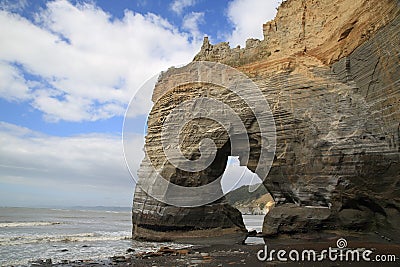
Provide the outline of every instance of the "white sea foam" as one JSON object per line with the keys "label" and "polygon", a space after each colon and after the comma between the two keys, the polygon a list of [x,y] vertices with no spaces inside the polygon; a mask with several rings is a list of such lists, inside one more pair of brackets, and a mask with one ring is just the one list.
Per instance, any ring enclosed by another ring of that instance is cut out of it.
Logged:
{"label": "white sea foam", "polygon": [[43,243],[56,242],[68,243],[69,242],[88,242],[105,241],[109,241],[126,240],[132,238],[128,235],[131,233],[124,231],[113,233],[105,233],[101,234],[97,233],[83,233],[67,235],[53,235],[49,234],[39,235],[12,236],[0,236],[0,246],[18,245],[25,244]]}
{"label": "white sea foam", "polygon": [[15,227],[26,227],[43,226],[58,225],[62,223],[58,222],[0,222],[0,228]]}
{"label": "white sea foam", "polygon": [[0,208],[0,266],[11,266],[30,265],[29,262],[40,258],[44,259],[51,258],[55,263],[64,260],[99,259],[106,259],[111,256],[123,254],[129,248],[134,248],[136,253],[158,250],[160,246],[167,246],[173,248],[181,248],[182,244],[141,242],[131,239],[131,212],[115,211],[95,211],[85,212],[78,210],[70,210],[23,208]]}

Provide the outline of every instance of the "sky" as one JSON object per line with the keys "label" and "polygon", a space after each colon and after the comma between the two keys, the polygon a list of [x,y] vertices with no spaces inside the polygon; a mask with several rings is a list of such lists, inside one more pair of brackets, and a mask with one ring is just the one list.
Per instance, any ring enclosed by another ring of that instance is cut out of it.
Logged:
{"label": "sky", "polygon": [[[0,206],[131,206],[135,184],[125,164],[121,137],[125,111],[133,95],[149,78],[170,67],[189,63],[200,49],[204,35],[208,37],[213,44],[227,40],[231,47],[244,46],[246,39],[253,38],[262,39],[262,24],[274,18],[279,0],[218,0],[177,0],[173,1],[155,0],[53,0],[0,0]],[[146,117],[145,108],[138,104],[136,117],[137,123],[132,141],[137,152],[136,167],[142,159]],[[225,176],[242,175],[244,167],[239,167],[237,159],[231,157]],[[235,186],[224,178],[223,187],[225,191]]]}

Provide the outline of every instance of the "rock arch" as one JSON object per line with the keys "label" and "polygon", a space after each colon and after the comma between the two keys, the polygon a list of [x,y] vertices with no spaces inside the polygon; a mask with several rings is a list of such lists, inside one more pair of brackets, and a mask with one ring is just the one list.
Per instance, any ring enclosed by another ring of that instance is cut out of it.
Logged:
{"label": "rock arch", "polygon": [[[202,207],[183,208],[165,204],[155,199],[142,190],[143,183],[149,175],[150,170],[146,168],[147,164],[152,164],[159,168],[163,177],[174,184],[189,187],[196,187],[208,184],[222,177],[229,156],[238,156],[242,162],[244,156],[241,145],[241,138],[243,137],[243,148],[251,142],[249,157],[247,161],[249,169],[254,171],[260,154],[259,139],[259,130],[253,113],[238,96],[225,88],[213,84],[197,83],[191,83],[175,88],[156,100],[149,117],[145,148],[148,158],[142,163],[139,173],[139,182],[136,188],[133,209],[133,237],[160,240],[187,238],[201,236],[213,236],[228,235],[241,241],[246,232],[240,212],[228,205],[223,197]],[[227,129],[217,121],[207,118],[200,118],[192,120],[182,127],[179,138],[179,147],[185,157],[190,160],[196,160],[201,156],[199,145],[203,139],[209,138],[215,143],[217,150],[214,160],[207,168],[196,172],[182,170],[173,166],[163,151],[162,136],[160,126],[175,108],[184,102],[203,95],[211,96],[215,99],[228,103],[239,117],[246,128],[246,138],[236,132],[233,128]],[[166,190],[164,194],[165,199],[175,198],[180,196]],[[232,150],[231,138],[236,139],[236,148]],[[218,182],[217,186],[222,195],[222,187]],[[182,68],[177,75],[188,69]]]}

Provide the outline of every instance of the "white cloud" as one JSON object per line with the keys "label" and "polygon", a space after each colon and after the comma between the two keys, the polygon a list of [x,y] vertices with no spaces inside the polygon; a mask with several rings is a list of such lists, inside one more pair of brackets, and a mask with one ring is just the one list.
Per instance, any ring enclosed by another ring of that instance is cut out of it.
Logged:
{"label": "white cloud", "polygon": [[[26,94],[29,90],[32,106],[43,112],[48,120],[91,121],[122,115],[134,91],[148,78],[158,72],[174,65],[190,61],[201,45],[198,41],[189,34],[179,32],[177,28],[161,17],[150,13],[145,15],[126,11],[122,19],[115,18],[92,4],[79,4],[75,5],[63,0],[48,2],[46,8],[36,15],[35,23],[7,11],[0,11],[0,58],[3,78],[9,82],[0,84],[0,92],[9,99],[27,100]],[[20,74],[24,72],[35,77],[30,80]],[[32,85],[31,81],[39,79],[40,83]]]}
{"label": "white cloud", "polygon": [[[123,154],[121,136],[98,134],[90,134],[68,137],[49,136],[12,124],[0,122],[0,183],[28,185],[36,186],[45,185],[56,191],[65,188],[73,189],[92,188],[97,188],[101,191],[107,191],[117,193],[124,193],[129,196],[133,194],[134,183],[125,165]],[[137,156],[132,163],[136,171],[143,156],[142,148],[144,141],[143,135],[131,136],[132,148]]]}
{"label": "white cloud", "polygon": [[246,39],[251,38],[263,39],[262,28],[262,24],[274,18],[276,14],[276,8],[279,4],[279,2],[275,0],[235,0],[229,3],[227,14],[228,12],[228,17],[234,25],[235,29],[227,38],[232,48],[238,45],[244,46]]}
{"label": "white cloud", "polygon": [[[52,196],[34,196],[40,192],[45,195],[47,191],[58,192],[58,201],[49,204],[60,205],[117,205],[129,206],[134,188],[134,182],[127,169],[123,155],[121,136],[98,134],[90,134],[68,137],[61,137],[51,136],[9,123],[0,122],[0,185],[14,185],[24,193],[12,195],[6,189],[2,190],[6,195],[0,195],[0,205],[44,205]],[[229,161],[222,180],[223,191],[227,192],[246,184],[260,183],[260,179],[245,167],[239,165],[238,157],[230,157]],[[143,149],[144,140],[143,135],[130,133],[128,147],[136,150],[130,153],[137,156],[130,158],[131,171],[136,173],[143,157]],[[106,194],[110,202],[106,201],[101,196]],[[80,191],[84,196],[75,193]]]}
{"label": "white cloud", "polygon": [[175,0],[171,5],[171,10],[178,14],[178,15],[182,14],[183,10],[188,7],[192,6],[196,4],[196,1],[194,0]]}
{"label": "white cloud", "polygon": [[22,74],[19,69],[5,62],[0,60],[0,95],[5,99],[11,101],[26,100],[30,99],[29,92],[29,87]]}
{"label": "white cloud", "polygon": [[[47,2],[47,7],[35,15],[35,23],[11,12],[9,8],[0,12],[0,58],[1,80],[0,87],[1,97],[11,101],[28,101],[35,108],[44,113],[44,118],[50,121],[66,120],[71,121],[93,121],[122,115],[134,91],[148,78],[156,73],[173,65],[189,62],[200,48],[202,34],[197,26],[204,21],[204,13],[192,12],[186,15],[182,22],[182,27],[186,32],[181,32],[162,17],[150,13],[144,15],[127,10],[121,19],[115,18],[93,4],[84,3],[74,5],[65,0]],[[273,1],[235,0],[228,5],[228,16],[235,26],[235,30],[227,37],[232,45],[243,44],[248,37],[261,38],[262,29],[261,25],[275,14],[275,5]],[[170,7],[177,12],[181,12],[185,8],[196,3],[191,0],[176,0]],[[2,6],[12,6],[10,1],[2,1]],[[24,1],[20,1],[20,6],[25,6]],[[144,112],[138,109],[139,114]]]}
{"label": "white cloud", "polygon": [[227,166],[222,178],[221,183],[222,189],[224,193],[231,191],[245,185],[262,183],[261,179],[257,175],[252,172],[245,166],[240,166],[240,163],[238,157],[229,157]]}
{"label": "white cloud", "polygon": [[195,40],[202,40],[203,38],[202,34],[199,29],[199,24],[204,23],[204,12],[192,12],[184,16],[182,24],[182,28],[188,31],[192,35]]}

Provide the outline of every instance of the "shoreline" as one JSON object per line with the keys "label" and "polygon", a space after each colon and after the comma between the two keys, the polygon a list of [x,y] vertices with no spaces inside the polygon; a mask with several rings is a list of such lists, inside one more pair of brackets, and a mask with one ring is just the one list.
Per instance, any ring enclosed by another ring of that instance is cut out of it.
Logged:
{"label": "shoreline", "polygon": [[[253,266],[328,266],[361,266],[398,266],[400,253],[400,242],[389,241],[377,235],[354,233],[348,235],[346,249],[357,249],[361,252],[367,249],[373,252],[370,257],[371,259],[377,255],[396,255],[395,262],[382,262],[379,264],[375,261],[368,262],[361,259],[360,261],[350,260],[351,261],[338,260],[332,261],[327,258],[321,261],[279,261],[274,255],[274,260],[270,261],[266,260],[262,261],[257,258],[257,253],[261,250],[264,252],[266,248],[264,244],[225,244],[197,245],[189,247],[177,249],[173,249],[166,247],[160,247],[157,252],[152,251],[141,253],[135,253],[134,248],[128,249],[126,253],[122,255],[116,255],[107,259],[97,260],[90,259],[71,261],[65,261],[54,263],[48,259],[43,261],[39,260],[31,263],[31,266],[114,266],[123,267],[127,266],[228,266],[242,266],[246,265]],[[283,250],[287,251],[294,250],[300,251],[305,250],[314,250],[318,253],[331,247],[337,249],[337,241],[340,237],[334,233],[326,234],[315,233],[314,235],[307,234],[294,236],[284,236],[277,238],[271,238],[265,239],[267,247],[267,251],[277,250]]]}

